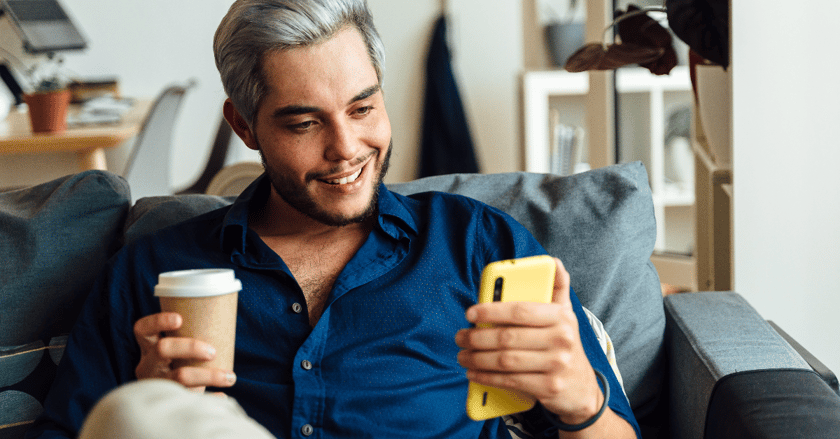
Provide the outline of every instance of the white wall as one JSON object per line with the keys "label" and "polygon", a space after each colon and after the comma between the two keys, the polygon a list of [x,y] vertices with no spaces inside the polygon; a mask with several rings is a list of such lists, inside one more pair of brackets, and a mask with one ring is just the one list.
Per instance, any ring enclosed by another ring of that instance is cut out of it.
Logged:
{"label": "white wall", "polygon": [[[520,0],[494,1],[491,8],[484,0],[447,0],[448,26],[454,72],[469,123],[481,171],[487,173],[520,170],[518,74],[522,71],[522,8]],[[369,0],[376,24],[386,48],[385,96],[394,134],[394,155],[389,181],[404,181],[416,178],[425,82],[425,60],[433,24],[442,10],[442,0],[395,1],[391,0]]]}
{"label": "white wall", "polygon": [[[195,1],[173,0],[120,1],[106,2],[94,0],[62,0],[90,41],[89,49],[79,56],[68,56],[68,65],[81,75],[113,75],[119,77],[123,93],[130,96],[153,97],[169,84],[195,78],[199,84],[187,94],[174,136],[172,184],[176,187],[185,186],[198,176],[205,163],[211,142],[221,116],[221,106],[225,96],[213,62],[212,39],[216,27],[230,5],[230,0],[209,0]],[[236,153],[248,150],[242,146]]]}
{"label": "white wall", "polygon": [[[202,171],[216,129],[224,95],[212,57],[212,36],[232,0],[157,0],[135,1],[61,0],[91,43],[85,52],[66,55],[66,65],[81,76],[117,76],[124,95],[152,98],[169,83],[196,78],[199,84],[187,95],[174,137],[173,184],[176,188],[188,185]],[[495,1],[491,7],[483,0],[448,0],[455,70],[478,151],[479,162],[485,172],[514,171],[520,168],[518,75],[522,67],[522,17],[520,0]],[[442,0],[368,0],[386,47],[386,100],[393,127],[395,149],[389,181],[404,181],[416,177],[423,97],[425,58],[433,24],[441,10]],[[32,178],[31,167],[47,168],[50,177],[77,171],[74,158],[71,154],[55,159],[36,157],[17,157],[0,163],[0,186],[9,185],[5,180]],[[258,156],[236,140],[230,161],[258,160]],[[3,45],[12,44],[4,38]]]}
{"label": "white wall", "polygon": [[386,106],[392,126],[393,148],[391,167],[388,177],[388,181],[404,181],[412,179],[417,173],[419,154],[419,144],[425,75],[425,49],[431,37],[432,24],[441,10],[439,0],[409,1],[379,0],[369,0],[369,5],[374,16],[375,23],[385,46],[386,54],[385,58],[384,91]]}
{"label": "white wall", "polygon": [[840,139],[837,128],[840,123],[840,60],[837,56],[840,38],[836,31],[836,17],[840,15],[840,3],[835,0],[814,0],[802,5],[776,0],[733,0],[733,132],[735,289],[747,298],[765,318],[775,321],[836,373],[840,373],[840,351],[837,347],[837,338],[840,333],[840,172]]}
{"label": "white wall", "polygon": [[[199,84],[187,94],[174,136],[173,167],[173,185],[177,188],[185,186],[198,176],[205,163],[211,142],[221,116],[221,106],[225,96],[215,68],[212,53],[212,40],[215,29],[230,4],[230,0],[210,0],[194,1],[172,0],[119,1],[105,2],[94,0],[60,0],[90,43],[83,52],[70,52],[64,55],[66,68],[80,77],[117,77],[123,95],[152,99],[167,85],[195,78]],[[8,180],[27,184],[78,171],[75,157],[70,153],[59,157],[37,156],[20,156],[3,159],[0,186],[12,184]],[[2,33],[2,44],[19,53],[19,42],[12,33]],[[241,145],[232,155],[237,160],[248,149]],[[31,169],[40,169],[39,173],[33,173]]]}

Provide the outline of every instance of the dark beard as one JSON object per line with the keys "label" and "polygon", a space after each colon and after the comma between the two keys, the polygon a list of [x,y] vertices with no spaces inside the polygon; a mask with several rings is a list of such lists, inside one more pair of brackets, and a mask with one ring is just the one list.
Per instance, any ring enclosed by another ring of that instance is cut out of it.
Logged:
{"label": "dark beard", "polygon": [[272,168],[266,161],[261,147],[257,141],[262,162],[273,188],[282,199],[293,208],[316,221],[328,226],[340,227],[363,222],[376,215],[378,211],[379,188],[388,170],[392,148],[392,141],[389,147],[385,157],[378,170],[378,174],[371,199],[367,207],[361,214],[351,217],[333,214],[321,208],[307,193],[305,189],[292,179]]}

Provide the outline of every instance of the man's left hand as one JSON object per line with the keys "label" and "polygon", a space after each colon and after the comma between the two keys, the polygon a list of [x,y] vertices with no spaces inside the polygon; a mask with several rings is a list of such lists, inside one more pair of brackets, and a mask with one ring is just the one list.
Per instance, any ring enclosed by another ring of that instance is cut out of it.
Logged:
{"label": "man's left hand", "polygon": [[578,322],[570,300],[570,281],[568,273],[559,259],[555,259],[557,265],[552,303],[502,302],[479,304],[467,309],[466,318],[473,324],[488,323],[494,327],[463,329],[456,336],[456,343],[462,350],[458,356],[459,363],[466,368],[468,379],[477,383],[505,389],[521,391],[534,396],[545,408],[558,415],[565,424],[576,424],[586,421],[598,412],[604,401],[596,376],[586,356],[579,334]]}

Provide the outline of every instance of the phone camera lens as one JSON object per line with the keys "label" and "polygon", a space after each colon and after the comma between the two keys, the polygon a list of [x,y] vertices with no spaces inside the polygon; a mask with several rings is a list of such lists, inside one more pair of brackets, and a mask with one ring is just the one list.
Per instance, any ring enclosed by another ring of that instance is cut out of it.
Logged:
{"label": "phone camera lens", "polygon": [[504,278],[500,277],[496,279],[494,289],[494,293],[493,302],[497,302],[501,301],[503,282],[504,284]]}

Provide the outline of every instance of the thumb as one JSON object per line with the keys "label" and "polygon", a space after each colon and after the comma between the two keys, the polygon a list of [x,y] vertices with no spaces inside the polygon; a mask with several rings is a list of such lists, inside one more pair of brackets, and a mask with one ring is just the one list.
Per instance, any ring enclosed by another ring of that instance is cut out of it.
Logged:
{"label": "thumb", "polygon": [[560,304],[571,309],[570,290],[570,276],[568,272],[560,259],[554,258],[556,266],[555,279],[554,277],[553,303]]}

